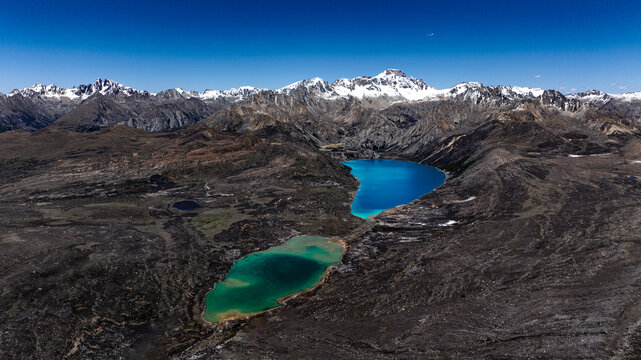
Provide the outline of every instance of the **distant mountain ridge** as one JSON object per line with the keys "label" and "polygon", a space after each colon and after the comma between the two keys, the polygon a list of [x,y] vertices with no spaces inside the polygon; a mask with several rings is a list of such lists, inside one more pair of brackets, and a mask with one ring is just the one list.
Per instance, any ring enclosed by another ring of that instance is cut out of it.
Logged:
{"label": "distant mountain ridge", "polygon": [[[497,110],[525,108],[530,104],[555,108],[564,112],[578,112],[593,107],[616,112],[632,117],[641,117],[641,93],[609,94],[597,90],[567,95],[554,90],[514,86],[486,86],[477,82],[464,82],[445,89],[435,89],[420,79],[409,76],[397,69],[388,69],[375,76],[362,76],[350,79],[342,78],[330,83],[320,78],[299,81],[281,88],[272,90],[246,86],[225,90],[186,91],[180,88],[169,89],[156,93],[135,89],[112,80],[98,78],[94,83],[68,88],[40,84],[15,90],[6,95],[0,94],[0,131],[17,130],[36,130],[51,126],[80,131],[91,131],[113,125],[126,125],[150,131],[159,131],[177,128],[206,119],[224,110],[234,110],[214,117],[223,128],[236,129],[246,127],[258,129],[275,122],[289,121],[303,126],[301,122],[332,124],[337,118],[349,122],[366,117],[373,118],[389,116],[388,107],[403,108],[403,114],[394,114],[394,120],[404,124],[425,117],[419,110],[440,103],[461,103],[473,107],[465,111],[459,110],[458,117],[474,113],[490,113]],[[247,120],[258,115],[261,119],[257,124]],[[452,113],[445,113],[438,116],[452,117]],[[332,127],[323,130],[331,131]]]}
{"label": "distant mountain ridge", "polygon": [[86,85],[82,85],[72,88],[65,88],[59,87],[53,84],[49,85],[37,84],[30,87],[26,87],[22,89],[16,89],[6,95],[10,97],[18,95],[25,97],[30,97],[39,96],[47,98],[54,98],[59,99],[64,97],[70,100],[84,100],[93,95],[98,93],[103,95],[112,94],[112,95],[119,94],[130,96],[135,94],[146,95],[156,95],[146,91],[138,90],[124,85],[112,80],[98,78],[94,83]]}
{"label": "distant mountain ridge", "polygon": [[[271,91],[282,94],[289,94],[294,91],[302,89],[329,100],[334,99],[352,97],[359,99],[385,97],[408,101],[441,100],[451,98],[461,98],[473,99],[483,96],[483,89],[497,90],[503,96],[513,99],[535,98],[543,93],[544,89],[518,86],[485,86],[477,82],[465,82],[457,84],[450,88],[437,89],[426,84],[423,80],[408,76],[399,69],[388,69],[373,77],[363,76],[350,79],[342,78],[330,83],[318,77],[299,81],[278,89],[269,89],[246,86],[224,90],[216,90],[208,89],[202,92],[184,90],[180,88],[169,89],[158,93],[135,89],[112,80],[98,78],[94,83],[70,88],[39,84],[12,91],[5,96],[41,97],[56,99],[67,98],[71,100],[84,100],[95,94],[118,94],[130,97],[135,94],[147,96],[166,96],[171,93],[174,97],[196,98],[205,100],[225,98],[234,101],[243,101],[262,91]],[[585,102],[604,103],[613,99],[628,101],[641,100],[641,92],[634,92],[614,94],[595,90],[565,95],[569,98],[577,99]]]}

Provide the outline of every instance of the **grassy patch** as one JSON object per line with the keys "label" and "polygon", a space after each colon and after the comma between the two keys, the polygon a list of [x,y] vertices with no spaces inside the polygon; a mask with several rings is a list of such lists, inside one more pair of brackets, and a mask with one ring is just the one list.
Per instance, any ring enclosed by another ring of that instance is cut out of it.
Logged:
{"label": "grassy patch", "polygon": [[444,170],[452,172],[462,172],[477,161],[476,159],[469,160],[469,157],[465,157],[453,163],[448,164],[444,166],[443,167]]}
{"label": "grassy patch", "polygon": [[212,236],[217,234],[229,228],[233,223],[246,219],[245,215],[237,213],[233,208],[219,208],[206,211],[198,215],[192,220],[195,226],[201,231],[207,235]]}

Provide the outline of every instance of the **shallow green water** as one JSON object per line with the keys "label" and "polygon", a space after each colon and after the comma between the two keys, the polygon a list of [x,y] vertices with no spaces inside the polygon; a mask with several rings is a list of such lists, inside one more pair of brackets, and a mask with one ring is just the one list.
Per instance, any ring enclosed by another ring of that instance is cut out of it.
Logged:
{"label": "shallow green water", "polygon": [[217,322],[233,316],[258,313],[265,310],[279,306],[278,299],[297,292],[313,287],[322,277],[328,266],[336,264],[340,261],[345,249],[341,244],[329,238],[306,236],[293,238],[283,245],[248,255],[235,263],[223,282],[218,283],[212,291],[207,294],[206,301],[205,317],[208,321]]}

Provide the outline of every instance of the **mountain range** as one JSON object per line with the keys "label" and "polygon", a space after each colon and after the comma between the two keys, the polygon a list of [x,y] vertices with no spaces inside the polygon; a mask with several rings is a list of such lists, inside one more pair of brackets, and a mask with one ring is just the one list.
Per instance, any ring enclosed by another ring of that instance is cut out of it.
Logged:
{"label": "mountain range", "polygon": [[423,106],[427,103],[449,102],[454,103],[468,102],[475,105],[493,106],[498,108],[517,107],[523,102],[534,101],[556,107],[561,110],[574,112],[590,106],[619,112],[627,116],[641,116],[641,93],[610,94],[596,90],[576,94],[564,95],[557,91],[515,86],[485,86],[477,82],[464,82],[447,89],[437,89],[426,84],[423,80],[408,76],[399,70],[389,69],[373,77],[363,76],[350,79],[338,79],[331,84],[319,78],[300,81],[279,89],[271,90],[247,86],[225,90],[187,91],[179,88],[171,89],[156,93],[135,89],[111,80],[98,79],[92,84],[68,88],[40,84],[15,90],[6,95],[0,94],[0,131],[17,130],[37,130],[51,125],[74,130],[89,131],[112,125],[121,124],[152,131],[158,131],[176,128],[202,120],[222,110],[262,101],[267,98],[273,98],[273,106],[292,101],[304,106],[313,112],[319,108],[339,107],[345,111],[352,106],[360,106],[379,111],[395,106]]}
{"label": "mountain range", "polygon": [[[447,89],[437,89],[428,85],[421,79],[409,77],[399,69],[389,69],[373,77],[363,76],[350,79],[342,78],[330,83],[320,78],[299,81],[279,89],[272,90],[247,86],[225,90],[216,90],[208,89],[202,92],[188,91],[179,88],[171,89],[158,93],[153,93],[143,90],[138,90],[111,80],[98,79],[92,84],[82,85],[72,88],[62,88],[53,84],[49,85],[38,84],[20,89],[16,89],[5,96],[11,97],[18,95],[29,98],[40,97],[55,100],[83,101],[95,94],[131,96],[135,94],[145,96],[164,98],[180,97],[207,100],[224,98],[235,101],[246,100],[261,92],[270,91],[281,94],[290,94],[297,91],[303,91],[328,100],[353,97],[360,100],[378,98],[396,99],[400,101],[421,101],[477,98],[486,94],[483,90],[495,91],[509,99],[521,99],[541,96],[544,89],[515,86],[485,86],[477,82],[464,82]],[[566,95],[567,97],[590,103],[604,104],[613,100],[632,101],[641,100],[641,92],[634,92],[618,94],[610,94],[597,90],[591,90],[587,92]]]}

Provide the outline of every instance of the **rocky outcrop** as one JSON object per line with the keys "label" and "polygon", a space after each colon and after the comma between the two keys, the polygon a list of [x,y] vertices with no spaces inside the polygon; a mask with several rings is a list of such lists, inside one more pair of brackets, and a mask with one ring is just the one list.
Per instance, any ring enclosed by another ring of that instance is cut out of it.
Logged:
{"label": "rocky outcrop", "polygon": [[554,90],[545,90],[538,98],[538,100],[542,105],[547,106],[552,106],[557,108],[563,111],[576,112],[582,108],[583,104],[578,100],[574,98],[567,98],[559,92]]}

